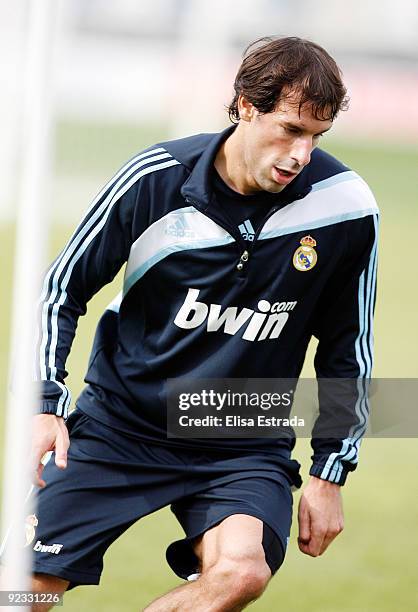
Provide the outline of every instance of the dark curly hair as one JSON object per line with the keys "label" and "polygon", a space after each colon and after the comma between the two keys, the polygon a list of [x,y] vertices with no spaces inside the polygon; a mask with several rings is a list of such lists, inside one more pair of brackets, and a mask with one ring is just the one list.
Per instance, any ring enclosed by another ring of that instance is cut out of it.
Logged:
{"label": "dark curly hair", "polygon": [[261,113],[266,114],[274,111],[279,101],[296,94],[299,102],[299,112],[304,104],[310,104],[314,118],[321,120],[334,120],[339,111],[347,109],[349,99],[342,78],[342,74],[334,59],[320,46],[310,41],[296,37],[284,37],[280,38],[264,37],[250,44],[244,52],[244,58],[236,76],[234,84],[235,95],[228,109],[230,119],[234,124],[239,121],[238,99],[241,94]]}

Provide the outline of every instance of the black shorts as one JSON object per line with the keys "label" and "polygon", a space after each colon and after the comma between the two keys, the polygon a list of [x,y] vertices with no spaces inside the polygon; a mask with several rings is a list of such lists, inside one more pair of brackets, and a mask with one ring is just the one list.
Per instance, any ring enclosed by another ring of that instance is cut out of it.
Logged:
{"label": "black shorts", "polygon": [[273,574],[283,562],[290,530],[292,514],[292,494],[289,480],[272,455],[254,454],[243,456],[220,451],[199,453],[194,450],[175,450],[156,444],[144,443],[107,427],[76,409],[67,420],[71,440],[67,468],[63,470],[56,468],[53,455],[45,467],[43,476],[48,486],[37,491],[36,527],[32,533],[33,571],[57,576],[70,581],[70,588],[79,584],[98,584],[103,566],[103,557],[109,545],[140,518],[169,504],[184,530],[187,538],[171,544],[167,550],[167,562],[182,579],[200,571],[192,547],[193,539],[229,516],[235,514],[246,514],[259,518],[264,523],[263,544],[267,562]]}

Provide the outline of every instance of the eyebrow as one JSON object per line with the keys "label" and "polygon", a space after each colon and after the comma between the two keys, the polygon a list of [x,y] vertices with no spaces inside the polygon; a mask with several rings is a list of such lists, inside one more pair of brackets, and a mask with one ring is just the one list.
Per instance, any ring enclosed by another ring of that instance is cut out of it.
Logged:
{"label": "eyebrow", "polygon": [[[300,131],[304,131],[304,127],[302,127],[299,125],[297,125],[287,121],[283,121],[283,125],[286,127],[294,129]],[[332,124],[330,127],[320,131],[321,132],[317,132],[317,134],[323,134],[329,131],[332,127]]]}

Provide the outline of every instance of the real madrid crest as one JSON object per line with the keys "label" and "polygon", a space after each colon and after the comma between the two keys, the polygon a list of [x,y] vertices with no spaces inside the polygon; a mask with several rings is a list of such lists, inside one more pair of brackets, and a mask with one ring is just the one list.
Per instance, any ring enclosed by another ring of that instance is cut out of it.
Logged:
{"label": "real madrid crest", "polygon": [[317,254],[314,247],[316,247],[316,240],[309,235],[307,235],[300,240],[301,246],[297,248],[294,254],[293,259],[293,263],[296,269],[300,271],[307,271],[312,269],[316,265],[317,261]]}
{"label": "real madrid crest", "polygon": [[27,546],[31,544],[35,536],[35,528],[36,528],[38,524],[38,520],[36,516],[37,515],[30,515],[26,517],[25,526],[25,534],[26,542],[25,546]]}

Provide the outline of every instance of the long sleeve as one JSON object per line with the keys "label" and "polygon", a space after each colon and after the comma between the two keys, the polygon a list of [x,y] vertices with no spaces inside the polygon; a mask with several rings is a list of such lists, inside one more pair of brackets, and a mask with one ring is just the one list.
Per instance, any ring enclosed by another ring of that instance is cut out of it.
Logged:
{"label": "long sleeve", "polygon": [[335,276],[321,302],[314,333],[319,341],[315,358],[315,369],[318,380],[319,414],[312,433],[313,463],[310,471],[311,475],[342,485],[346,482],[348,472],[354,470],[357,466],[361,441],[367,426],[368,416],[367,382],[371,375],[373,356],[373,316],[376,294],[378,215],[371,215],[347,225],[347,249],[345,261],[341,263]]}
{"label": "long sleeve", "polygon": [[35,364],[35,377],[42,382],[42,395],[38,412],[54,414],[66,417],[70,399],[70,394],[64,382],[66,375],[65,365],[74,337],[79,316],[84,315],[87,308],[87,303],[98,290],[112,280],[127,259],[133,239],[133,220],[138,192],[138,181],[141,177],[141,168],[149,159],[147,153],[138,156],[126,164],[104,188],[95,199],[64,249],[48,270],[44,279],[39,308],[39,336]]}

